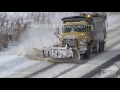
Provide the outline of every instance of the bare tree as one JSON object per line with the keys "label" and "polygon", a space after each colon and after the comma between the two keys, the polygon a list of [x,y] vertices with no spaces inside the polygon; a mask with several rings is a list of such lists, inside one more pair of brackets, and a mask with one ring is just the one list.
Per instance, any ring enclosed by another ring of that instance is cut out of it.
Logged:
{"label": "bare tree", "polygon": [[8,14],[4,12],[0,12],[0,50],[3,48],[7,48],[8,46],[9,41],[17,41],[18,40],[20,35],[22,34],[20,33],[23,33],[30,23],[25,21],[24,22],[24,17],[23,16],[19,17],[21,16],[17,17],[9,17]]}

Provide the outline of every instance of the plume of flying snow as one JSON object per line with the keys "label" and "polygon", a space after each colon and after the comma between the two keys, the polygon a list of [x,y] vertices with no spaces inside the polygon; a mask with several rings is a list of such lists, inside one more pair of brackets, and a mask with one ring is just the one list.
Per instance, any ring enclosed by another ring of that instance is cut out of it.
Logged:
{"label": "plume of flying snow", "polygon": [[[32,23],[28,29],[22,34],[19,40],[19,42],[18,46],[12,48],[9,52],[9,54],[15,54],[25,56],[27,56],[33,59],[35,59],[37,57],[41,58],[42,57],[42,53],[41,50],[45,47],[50,47],[59,42],[59,39],[55,37],[57,36],[54,35],[55,30],[56,32],[56,26],[60,24],[61,24],[61,18],[74,15],[76,14],[73,12],[52,12],[46,17],[47,19],[48,21],[49,19],[49,24],[47,21],[43,24],[45,25],[44,27],[40,27],[41,24]],[[46,26],[47,24],[48,26],[48,27]],[[54,25],[55,27],[53,27]]]}

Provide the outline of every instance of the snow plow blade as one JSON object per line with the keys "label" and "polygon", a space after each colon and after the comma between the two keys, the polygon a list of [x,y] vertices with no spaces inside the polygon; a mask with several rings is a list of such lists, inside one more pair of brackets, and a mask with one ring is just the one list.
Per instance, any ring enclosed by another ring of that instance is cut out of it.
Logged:
{"label": "snow plow blade", "polygon": [[54,47],[50,48],[46,48],[42,51],[43,53],[43,57],[45,58],[49,58],[49,61],[57,62],[70,63],[74,62],[75,63],[79,63],[80,59],[80,54],[77,48],[73,48],[59,47]]}

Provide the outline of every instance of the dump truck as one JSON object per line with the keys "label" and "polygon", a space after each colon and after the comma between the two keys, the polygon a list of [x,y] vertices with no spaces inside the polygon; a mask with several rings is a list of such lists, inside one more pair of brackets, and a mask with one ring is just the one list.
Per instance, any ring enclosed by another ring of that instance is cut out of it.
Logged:
{"label": "dump truck", "polygon": [[93,53],[100,53],[104,51],[105,47],[105,41],[107,33],[106,34],[107,22],[107,15],[104,13],[99,13],[93,12],[91,13],[79,13],[81,14],[77,16],[65,17],[60,20],[64,23],[62,23],[62,27],[59,28],[55,33],[55,35],[59,38],[60,42],[60,43],[49,48],[44,48],[43,51],[43,56],[46,58],[52,58],[58,60],[58,59],[62,61],[63,60],[69,61],[77,63],[82,59],[79,58],[83,57],[85,59],[89,59],[92,52]]}

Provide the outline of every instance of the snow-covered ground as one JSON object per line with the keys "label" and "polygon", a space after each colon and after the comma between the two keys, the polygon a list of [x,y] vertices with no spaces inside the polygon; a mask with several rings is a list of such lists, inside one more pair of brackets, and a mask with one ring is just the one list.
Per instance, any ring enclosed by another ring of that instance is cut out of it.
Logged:
{"label": "snow-covered ground", "polygon": [[[117,51],[118,49],[117,50],[115,49],[119,47],[114,48],[116,47],[113,48],[111,49],[106,52],[101,54],[100,56],[98,55],[97,57],[93,58],[89,61],[86,63],[81,65],[77,68],[75,70],[74,66],[75,67],[77,66],[74,64],[60,64],[50,68],[47,70],[41,72],[40,71],[38,75],[34,76],[35,77],[44,77],[48,78],[50,77],[54,77],[60,74],[60,73],[64,73],[64,71],[67,71],[65,72],[70,71],[68,70],[72,68],[74,69],[69,72],[65,74],[65,76],[63,74],[63,77],[80,77],[80,76],[84,75],[84,74],[89,72],[95,68],[103,63],[104,63],[110,59],[111,58],[115,56],[120,53],[120,51]],[[52,64],[49,63],[45,63],[43,64],[38,66],[34,65],[37,67],[33,67],[31,71],[31,69],[25,70],[26,71],[21,73],[19,71],[19,75],[17,75],[17,77],[26,77],[26,74],[25,73],[33,74],[32,73],[32,71],[35,72],[39,70],[43,70],[42,69],[49,66],[50,65]],[[120,42],[119,37],[120,39],[120,33],[119,36],[115,37],[114,36],[111,40],[112,35],[116,35],[112,33],[109,34],[112,34],[108,36],[111,37],[107,40],[108,44],[107,42],[107,49],[108,47],[111,48],[109,47],[113,44],[111,43]],[[16,77],[16,74],[15,76],[10,76],[12,77]],[[118,34],[118,32],[115,33]],[[118,29],[117,31],[119,31]],[[61,75],[60,77],[62,77]],[[79,71],[81,72],[78,72]],[[76,74],[77,73],[79,74]]]}
{"label": "snow-covered ground", "polygon": [[114,75],[118,72],[119,68],[116,66],[113,65],[105,69],[102,69],[101,73],[98,74],[92,77],[93,78],[107,78],[109,75],[109,77],[112,76],[116,76]]}
{"label": "snow-covered ground", "polygon": [[[72,78],[70,77],[75,78],[79,78],[88,73],[96,68],[109,60],[119,54],[120,54],[120,50],[119,50],[118,51],[114,49],[119,49],[120,48],[120,45],[119,45],[115,47],[110,50],[108,50],[108,52],[102,54],[89,61],[85,64],[84,64],[77,68],[65,74],[60,76],[59,78]],[[81,72],[78,72],[79,71]]]}
{"label": "snow-covered ground", "polygon": [[11,74],[15,73],[21,69],[28,67],[29,67],[38,63],[38,61],[30,61],[25,58],[26,57],[22,57],[15,55],[0,55],[0,77],[6,77],[10,75]]}
{"label": "snow-covered ground", "polygon": [[115,28],[119,26],[120,26],[120,21],[119,23],[120,19],[120,13],[116,14],[112,14],[108,16],[108,26],[107,31],[113,30]]}
{"label": "snow-covered ground", "polygon": [[[21,37],[20,42],[21,40],[21,44],[15,47],[12,47],[7,50],[4,52],[0,52],[0,77],[6,77],[16,73],[18,73],[27,68],[29,69],[30,68],[39,64],[40,64],[41,70],[45,66],[51,65],[51,63],[47,62],[47,63],[42,61],[36,60],[30,60],[24,56],[27,54],[35,54],[32,51],[33,46],[35,48],[42,49],[43,47],[44,46],[50,46],[54,43],[58,41],[59,40],[54,37],[56,36],[53,36],[55,29],[56,28],[47,29],[43,29],[35,26],[31,26]],[[104,54],[104,53],[90,61],[85,64],[84,64],[68,73],[64,75],[60,76],[61,77],[74,77],[75,72],[76,74],[75,78],[76,77],[80,77],[80,75],[84,75],[87,71],[88,72],[98,66],[100,66],[99,65],[95,63],[97,63],[101,64],[120,53],[119,51],[114,51],[114,49],[116,49],[120,48],[120,46],[119,45],[109,50],[113,52],[107,52],[105,55]],[[47,72],[45,72],[34,77],[53,77],[59,74],[65,70],[69,68],[75,67],[74,66],[74,64],[59,64],[58,66],[54,67],[51,68],[51,70],[47,70]],[[119,23],[120,18],[120,14],[113,14],[108,17],[108,22],[109,26],[107,30],[107,31],[112,30],[113,30],[117,27],[120,26],[120,21]],[[51,23],[58,23],[59,25],[60,18],[61,18],[67,15],[67,16],[74,15],[72,12],[72,14],[68,13],[61,13],[57,12],[54,16],[51,16]],[[106,56],[107,57],[102,57],[103,54],[104,56]],[[37,66],[36,70],[39,70]],[[112,43],[112,41],[110,42],[109,40],[109,43]],[[99,61],[102,59],[103,59],[101,62]],[[93,66],[93,64],[96,64],[96,65]],[[13,14],[15,13],[11,13],[11,15]],[[23,15],[22,13],[19,15]],[[80,71],[82,72],[78,72],[78,70]],[[31,71],[28,72],[32,72],[32,69]],[[42,40],[42,44],[41,43]],[[43,44],[43,46],[41,45]],[[114,40],[115,42],[115,39]],[[113,53],[115,54],[112,54]],[[87,64],[88,63],[90,64]],[[90,68],[91,67],[93,68]],[[51,72],[52,71],[54,72]],[[80,74],[81,73],[83,74]]]}

